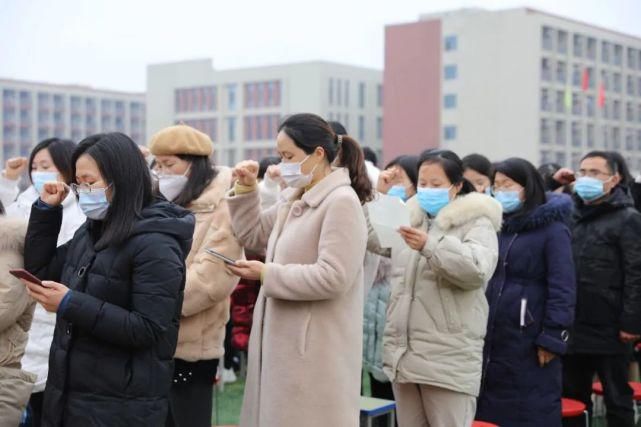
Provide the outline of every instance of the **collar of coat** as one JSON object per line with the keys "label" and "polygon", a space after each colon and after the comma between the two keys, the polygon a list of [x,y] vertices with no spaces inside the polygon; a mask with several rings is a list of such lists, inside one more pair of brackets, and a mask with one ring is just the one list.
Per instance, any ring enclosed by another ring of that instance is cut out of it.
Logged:
{"label": "collar of coat", "polygon": [[[458,196],[447,205],[441,209],[434,220],[439,228],[445,231],[457,227],[481,217],[485,217],[490,220],[491,224],[497,232],[501,229],[502,219],[502,206],[493,198],[481,193],[474,192],[462,196]],[[419,205],[416,197],[412,197],[407,203],[410,209],[410,219],[413,227],[418,227],[426,220],[427,215]]]}
{"label": "collar of coat", "polygon": [[217,174],[208,187],[202,192],[200,196],[191,203],[187,208],[194,213],[212,212],[224,197],[231,187],[232,183],[232,172],[230,168],[226,167],[216,167]]}
{"label": "collar of coat", "polygon": [[570,226],[573,209],[573,202],[570,196],[564,194],[548,193],[546,203],[538,206],[532,211],[522,215],[516,215],[506,216],[503,225],[503,232],[514,233],[533,230],[540,228],[555,222],[562,222]]}
{"label": "collar of coat", "polygon": [[[351,181],[348,170],[345,168],[335,168],[332,172],[306,192],[302,194],[301,200],[309,206],[313,208],[318,207],[328,195],[332,193],[337,188],[351,185]],[[301,194],[298,190],[290,200],[297,198]]]}
{"label": "collar of coat", "polygon": [[23,251],[24,244],[27,227],[27,222],[21,219],[2,217],[0,217],[0,250],[17,250],[21,252]]}
{"label": "collar of coat", "polygon": [[618,186],[614,188],[611,194],[604,199],[604,201],[598,204],[594,205],[585,204],[579,197],[575,195],[575,200],[577,208],[575,212],[575,219],[580,222],[581,222],[595,218],[607,213],[634,206],[633,200],[625,188]]}

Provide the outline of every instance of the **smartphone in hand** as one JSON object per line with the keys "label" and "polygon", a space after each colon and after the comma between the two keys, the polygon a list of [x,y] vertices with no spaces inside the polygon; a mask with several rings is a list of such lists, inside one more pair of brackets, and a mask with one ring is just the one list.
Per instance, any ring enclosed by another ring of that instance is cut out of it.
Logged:
{"label": "smartphone in hand", "polygon": [[29,282],[37,284],[44,287],[41,280],[26,270],[24,269],[11,269],[13,270],[9,270],[9,273],[16,277],[16,278],[25,280]]}
{"label": "smartphone in hand", "polygon": [[205,251],[209,254],[219,259],[225,263],[225,264],[232,265],[236,265],[236,261],[218,252],[211,249],[206,248]]}

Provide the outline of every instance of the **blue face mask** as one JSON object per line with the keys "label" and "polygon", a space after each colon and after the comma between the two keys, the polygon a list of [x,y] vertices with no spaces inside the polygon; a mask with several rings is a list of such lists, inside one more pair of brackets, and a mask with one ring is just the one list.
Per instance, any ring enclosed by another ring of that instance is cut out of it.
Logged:
{"label": "blue face mask", "polygon": [[593,201],[600,198],[605,195],[604,188],[604,182],[596,178],[588,177],[582,177],[578,178],[574,186],[574,190],[578,195],[581,199],[587,202]]}
{"label": "blue face mask", "polygon": [[517,211],[521,208],[523,203],[519,197],[519,191],[498,191],[494,194],[494,198],[502,205],[504,213],[512,213]]}
{"label": "blue face mask", "polygon": [[444,207],[450,202],[449,193],[449,188],[428,188],[424,187],[422,188],[418,188],[417,197],[420,207],[431,216],[435,217],[440,211]]}
{"label": "blue face mask", "polygon": [[57,181],[58,177],[58,173],[54,172],[34,171],[31,175],[32,180],[34,187],[39,194],[41,194],[43,190],[45,183],[49,182],[53,182]]}
{"label": "blue face mask", "polygon": [[94,189],[90,192],[83,192],[79,194],[79,205],[85,215],[89,218],[95,220],[103,220],[106,216],[110,205],[106,195],[106,188],[104,189]]}
{"label": "blue face mask", "polygon": [[484,193],[489,196],[493,196],[492,195],[491,187],[489,185],[487,188],[486,186]]}
{"label": "blue face mask", "polygon": [[394,185],[389,189],[387,194],[390,196],[394,196],[398,197],[404,201],[408,200],[407,199],[407,196],[405,187],[401,185]]}

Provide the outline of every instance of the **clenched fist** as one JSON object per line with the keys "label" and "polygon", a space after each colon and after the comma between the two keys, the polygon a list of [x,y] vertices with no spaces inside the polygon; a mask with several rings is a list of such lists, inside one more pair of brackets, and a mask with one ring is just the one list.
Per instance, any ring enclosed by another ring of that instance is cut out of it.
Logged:
{"label": "clenched fist", "polygon": [[243,161],[237,164],[233,171],[233,175],[239,184],[250,187],[256,185],[257,181],[258,174],[259,168],[259,163],[251,160],[246,160],[248,161]]}
{"label": "clenched fist", "polygon": [[28,159],[24,157],[20,157],[18,158],[12,158],[7,160],[5,166],[4,177],[11,180],[18,180],[27,168],[28,166]]}
{"label": "clenched fist", "polygon": [[60,206],[67,196],[69,192],[69,187],[65,183],[61,182],[47,182],[44,186],[40,198],[41,200],[48,205],[53,206]]}

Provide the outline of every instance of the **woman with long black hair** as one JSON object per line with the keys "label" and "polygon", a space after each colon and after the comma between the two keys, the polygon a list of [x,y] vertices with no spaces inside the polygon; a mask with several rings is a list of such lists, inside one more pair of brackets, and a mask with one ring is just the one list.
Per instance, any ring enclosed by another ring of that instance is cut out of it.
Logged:
{"label": "woman with long black hair", "polygon": [[185,279],[185,259],[190,249],[194,228],[194,218],[190,212],[153,196],[149,170],[139,149],[129,137],[118,132],[91,136],[81,142],[73,155],[73,181],[71,188],[78,198],[80,207],[89,219],[68,243],[57,248],[57,239],[62,218],[61,204],[70,188],[62,182],[47,182],[32,209],[25,247],[25,268],[43,280],[43,286],[25,281],[30,295],[47,310],[58,315],[50,356],[50,373],[45,391],[42,422],[43,426],[163,426],[166,420]]}

